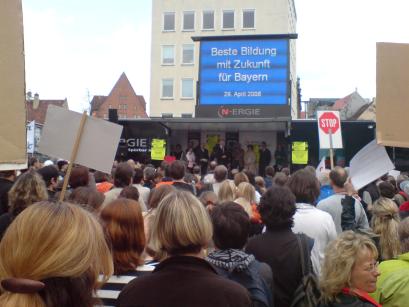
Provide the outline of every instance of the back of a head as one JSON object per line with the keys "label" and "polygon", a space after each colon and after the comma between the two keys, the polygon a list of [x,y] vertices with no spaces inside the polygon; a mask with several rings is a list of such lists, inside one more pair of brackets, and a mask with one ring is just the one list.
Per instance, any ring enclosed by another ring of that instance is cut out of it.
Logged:
{"label": "back of a head", "polygon": [[68,199],[72,203],[81,205],[86,209],[92,212],[98,212],[103,203],[105,199],[105,195],[95,189],[88,187],[78,187],[73,190]]}
{"label": "back of a head", "polygon": [[101,183],[107,181],[109,181],[109,175],[100,171],[96,171],[94,174],[94,178],[96,183]]}
{"label": "back of a head", "polygon": [[380,252],[383,260],[395,258],[400,254],[400,243],[398,234],[398,230],[400,219],[399,214],[399,210],[395,202],[389,198],[381,197],[374,203],[372,213],[373,213],[372,222],[371,220],[373,232],[380,235]]}
{"label": "back of a head", "polygon": [[315,176],[316,172],[316,170],[313,166],[309,165],[308,165],[304,167],[304,170],[308,171],[309,173]]}
{"label": "back of a head", "polygon": [[218,198],[219,202],[233,201],[235,198],[235,192],[234,188],[235,188],[234,184],[230,181],[229,180],[225,180],[221,185],[218,192]]}
{"label": "back of a head", "polygon": [[53,179],[56,181],[57,181],[59,174],[58,170],[54,165],[51,165],[43,167],[37,171],[42,177],[47,187],[51,184],[51,180]]}
{"label": "back of a head", "polygon": [[240,172],[234,175],[234,183],[236,186],[237,187],[240,183],[245,182],[249,182],[249,180],[247,176],[244,172]]}
{"label": "back of a head", "polygon": [[153,222],[153,231],[150,239],[149,246],[154,252],[164,252],[170,255],[181,255],[185,254],[198,253],[207,246],[212,236],[212,225],[207,211],[197,198],[188,192],[182,191],[176,191],[171,193],[166,197],[162,201],[157,209],[157,212]]}
{"label": "back of a head", "polygon": [[330,172],[329,177],[333,185],[334,185],[339,188],[343,188],[348,178],[348,175],[344,168],[337,166]]}
{"label": "back of a head", "polygon": [[130,199],[137,201],[139,201],[139,197],[140,197],[139,191],[136,187],[132,186],[125,186],[121,191],[119,195],[119,197]]}
{"label": "back of a head", "polygon": [[217,165],[214,171],[214,177],[216,181],[217,182],[221,182],[226,179],[227,179],[228,172],[227,168],[223,165]]}
{"label": "back of a head", "polygon": [[170,166],[169,173],[170,173],[170,177],[175,180],[180,180],[184,178],[185,174],[185,164],[183,161],[177,160],[175,162],[174,160]]}
{"label": "back of a head", "polygon": [[201,193],[199,199],[206,208],[209,205],[216,205],[217,202],[218,204],[218,198],[215,192],[211,191],[205,191]]}
{"label": "back of a head", "polygon": [[401,250],[402,254],[407,253],[409,252],[409,218],[405,218],[400,222],[398,230],[401,247]]}
{"label": "back of a head", "polygon": [[274,167],[270,166],[268,166],[265,168],[265,172],[267,176],[274,177],[275,173]]}
{"label": "back of a head", "polygon": [[248,179],[248,182],[254,186],[255,184],[255,176],[253,172],[249,170],[246,169],[242,171],[246,174],[246,175]]}
{"label": "back of a head", "polygon": [[72,189],[74,189],[80,186],[87,186],[89,182],[89,170],[88,168],[83,166],[77,165],[72,170],[69,180],[69,184]]}
{"label": "back of a head", "polygon": [[168,185],[164,184],[165,185],[160,185],[151,190],[148,200],[148,205],[149,209],[153,209],[157,207],[162,200],[164,198],[169,194],[174,191],[175,191],[175,189],[172,185]]}
{"label": "back of a head", "polygon": [[132,167],[127,163],[125,162],[120,162],[116,168],[114,175],[114,183],[115,187],[119,187],[122,188],[127,186],[131,184],[133,173]]}
{"label": "back of a head", "polygon": [[241,197],[245,199],[250,203],[252,204],[255,203],[256,199],[255,193],[255,189],[250,183],[246,182],[241,182],[237,188],[237,193],[236,191],[237,197]]}
{"label": "back of a head", "polygon": [[295,197],[289,188],[275,185],[273,185],[260,199],[259,211],[262,219],[268,230],[283,229],[290,229],[293,225],[293,216],[297,210],[295,205],[296,201]]}
{"label": "back of a head", "polygon": [[33,170],[31,170],[19,176],[8,193],[9,204],[11,212],[14,216],[16,216],[27,207],[38,201],[43,201],[48,199],[48,195],[46,186],[43,180],[40,175]]}
{"label": "back of a head", "polygon": [[282,172],[277,172],[273,178],[273,183],[277,185],[282,186],[286,185],[289,177],[284,173]]}
{"label": "back of a head", "polygon": [[18,284],[27,284],[23,279],[44,283],[43,289],[35,288],[32,295],[21,293],[21,289],[10,286],[0,297],[0,306],[31,306],[35,307],[56,306],[64,307],[75,306],[85,306],[90,307],[94,305],[93,290],[97,288],[99,274],[103,275],[105,281],[112,273],[112,258],[104,237],[102,227],[92,214],[75,205],[64,203],[42,202],[29,207],[17,217],[7,230],[0,244],[0,277],[3,286],[4,279],[13,278]]}
{"label": "back of a head", "polygon": [[115,274],[121,274],[134,269],[137,266],[142,264],[143,262],[141,255],[145,247],[145,243],[144,223],[140,206],[137,202],[131,199],[122,198],[118,198],[105,206],[101,212],[100,216],[105,228],[105,232],[109,239],[113,250],[114,266]]}
{"label": "back of a head", "polygon": [[379,183],[378,187],[381,196],[384,197],[392,199],[396,194],[396,188],[390,183],[386,181]]}
{"label": "back of a head", "polygon": [[260,176],[256,176],[255,179],[255,181],[256,185],[262,188],[265,188],[265,183],[264,178]]}
{"label": "back of a head", "polygon": [[136,184],[141,184],[142,181],[144,177],[144,173],[142,169],[140,168],[136,168],[135,170],[134,168],[133,183]]}
{"label": "back of a head", "polygon": [[209,165],[209,169],[212,171],[214,171],[217,166],[217,162],[213,161],[211,161]]}
{"label": "back of a head", "polygon": [[250,227],[250,220],[248,215],[241,206],[233,202],[226,202],[214,207],[210,214],[213,225],[213,239],[215,246],[219,249],[242,249],[246,243],[249,235]]}
{"label": "back of a head", "polygon": [[143,170],[144,177],[145,181],[153,181],[155,176],[156,170],[153,166],[146,166]]}
{"label": "back of a head", "polygon": [[302,169],[295,172],[289,179],[287,183],[289,187],[295,196],[297,203],[301,203],[314,204],[316,200],[320,194],[320,186],[316,176],[306,169]]}

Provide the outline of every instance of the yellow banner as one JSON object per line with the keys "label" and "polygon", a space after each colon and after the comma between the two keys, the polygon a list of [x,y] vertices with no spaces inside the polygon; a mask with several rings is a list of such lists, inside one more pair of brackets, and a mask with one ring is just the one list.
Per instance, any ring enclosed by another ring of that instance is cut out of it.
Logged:
{"label": "yellow banner", "polygon": [[308,143],[306,142],[293,142],[292,145],[292,150],[295,151],[304,151],[308,149]]}
{"label": "yellow banner", "polygon": [[166,154],[166,141],[162,139],[152,139],[151,146],[151,160],[163,160]]}
{"label": "yellow banner", "polygon": [[294,151],[293,149],[292,154],[292,163],[295,164],[308,164],[308,150],[300,151]]}

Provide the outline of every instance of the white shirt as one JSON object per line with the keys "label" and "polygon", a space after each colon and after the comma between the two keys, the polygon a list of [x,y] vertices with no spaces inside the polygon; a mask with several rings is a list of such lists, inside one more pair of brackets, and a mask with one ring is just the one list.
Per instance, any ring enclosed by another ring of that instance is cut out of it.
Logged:
{"label": "white shirt", "polygon": [[297,210],[294,216],[294,225],[292,229],[294,233],[303,233],[315,240],[311,255],[311,259],[314,271],[319,277],[324,257],[325,249],[329,242],[337,238],[337,234],[334,222],[330,214],[318,209],[310,204],[300,203],[296,203]]}
{"label": "white shirt", "polygon": [[140,195],[140,200],[142,200],[144,204],[144,205],[141,206],[144,211],[146,211],[146,208],[148,204],[148,201],[150,193],[150,189],[146,187],[144,187],[140,184],[133,184],[133,186],[137,188]]}

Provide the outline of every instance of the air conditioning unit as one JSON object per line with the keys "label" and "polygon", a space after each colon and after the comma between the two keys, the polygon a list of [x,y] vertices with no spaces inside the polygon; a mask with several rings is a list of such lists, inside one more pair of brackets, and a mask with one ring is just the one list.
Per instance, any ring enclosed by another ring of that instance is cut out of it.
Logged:
{"label": "air conditioning unit", "polygon": [[162,118],[173,118],[173,113],[162,113]]}
{"label": "air conditioning unit", "polygon": [[181,116],[183,118],[192,118],[193,116],[193,114],[191,113],[182,113]]}

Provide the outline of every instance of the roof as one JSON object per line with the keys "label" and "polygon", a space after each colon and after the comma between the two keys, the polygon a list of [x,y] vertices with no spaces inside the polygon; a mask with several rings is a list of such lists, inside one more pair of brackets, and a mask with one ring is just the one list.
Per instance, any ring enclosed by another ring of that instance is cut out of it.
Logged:
{"label": "roof", "polygon": [[34,109],[33,105],[35,100],[28,100],[26,101],[27,111],[27,121],[31,122],[32,121],[34,120],[35,122],[40,124],[44,124],[48,107],[50,105],[54,105],[60,107],[62,107],[68,109],[68,104],[66,99],[62,100],[39,100],[38,107]]}
{"label": "roof", "polygon": [[107,96],[97,95],[95,96],[93,96],[93,98],[91,102],[91,110],[90,114],[91,114],[95,111],[98,110],[105,100],[106,100]]}
{"label": "roof", "polygon": [[341,110],[347,105],[351,96],[351,94],[341,99],[338,99],[334,104],[332,107],[332,110],[340,111]]}

